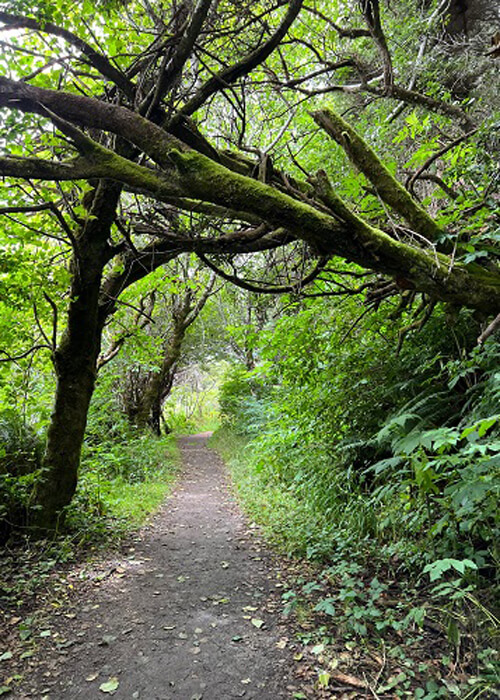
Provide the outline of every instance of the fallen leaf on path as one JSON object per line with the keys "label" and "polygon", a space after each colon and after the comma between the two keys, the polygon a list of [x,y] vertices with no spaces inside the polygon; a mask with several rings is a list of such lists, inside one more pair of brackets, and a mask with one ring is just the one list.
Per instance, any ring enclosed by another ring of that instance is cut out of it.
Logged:
{"label": "fallen leaf on path", "polygon": [[277,648],[282,649],[284,649],[287,645],[288,639],[286,638],[281,638],[276,644]]}
{"label": "fallen leaf on path", "polygon": [[104,693],[110,694],[114,694],[114,692],[118,689],[119,685],[119,681],[117,677],[111,677],[108,681],[103,683],[99,686],[99,690]]}
{"label": "fallen leaf on path", "polygon": [[324,671],[320,673],[319,674],[318,679],[319,683],[322,688],[327,688],[329,684],[331,676],[328,672]]}
{"label": "fallen leaf on path", "polygon": [[24,652],[20,655],[20,659],[24,659],[32,657],[34,654],[34,650],[29,650]]}
{"label": "fallen leaf on path", "polygon": [[7,651],[0,655],[0,661],[8,660],[12,658],[13,654],[12,651]]}
{"label": "fallen leaf on path", "polygon": [[90,682],[96,680],[99,674],[98,672],[91,674],[84,679],[88,682]]}
{"label": "fallen leaf on path", "polygon": [[247,679],[243,679],[242,678],[241,683],[246,685],[251,683],[251,679],[249,678],[245,678]]}
{"label": "fallen leaf on path", "polygon": [[252,618],[251,621],[252,625],[256,627],[257,629],[261,629],[264,625],[265,624],[264,621],[256,618]]}

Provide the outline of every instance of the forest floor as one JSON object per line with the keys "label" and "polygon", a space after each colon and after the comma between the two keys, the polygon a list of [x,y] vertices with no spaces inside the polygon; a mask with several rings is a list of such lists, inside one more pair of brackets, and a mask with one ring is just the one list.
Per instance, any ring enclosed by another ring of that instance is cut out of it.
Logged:
{"label": "forest floor", "polygon": [[[430,622],[423,630],[403,630],[386,636],[386,643],[375,636],[360,641],[346,634],[340,618],[319,611],[315,594],[340,601],[346,590],[331,581],[325,589],[317,566],[304,560],[287,559],[271,551],[261,538],[258,528],[244,517],[235,499],[234,490],[223,462],[207,445],[208,433],[179,439],[183,468],[174,491],[147,526],[122,540],[118,548],[95,551],[62,564],[46,561],[36,548],[12,550],[10,558],[21,572],[15,588],[23,593],[0,608],[0,695],[19,700],[61,700],[105,698],[155,700],[280,700],[300,700],[417,697],[427,700],[443,697],[466,697],[459,688],[467,688],[469,676],[449,653],[446,635]],[[395,601],[384,600],[391,610],[401,604],[399,588]],[[442,678],[457,690],[451,693],[434,680]],[[294,613],[284,616],[284,608],[295,602]],[[302,602],[300,591],[306,591],[313,601]],[[29,582],[30,555],[36,563]],[[463,664],[468,652],[462,650]]]}
{"label": "forest floor", "polygon": [[[269,699],[305,697],[294,681],[298,661],[293,659],[294,646],[280,615],[282,586],[279,562],[265,547],[243,517],[234,500],[221,459],[206,446],[207,433],[179,440],[184,470],[175,491],[149,525],[128,541],[120,554],[72,568],[65,577],[69,596],[47,608],[32,637],[36,636],[36,654],[3,653],[4,661],[19,662],[8,670],[20,677],[10,686],[9,698],[42,698],[46,700],[101,697],[192,700]],[[19,628],[19,618],[13,618],[12,628]],[[12,634],[11,648],[16,644]]]}

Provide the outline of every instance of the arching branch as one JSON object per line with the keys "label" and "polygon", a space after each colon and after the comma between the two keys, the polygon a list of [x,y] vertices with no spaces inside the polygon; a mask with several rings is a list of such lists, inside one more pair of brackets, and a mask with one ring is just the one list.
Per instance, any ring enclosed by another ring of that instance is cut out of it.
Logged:
{"label": "arching branch", "polygon": [[111,81],[124,92],[127,96],[132,97],[135,91],[135,87],[123,73],[111,63],[108,58],[95,49],[73,32],[58,26],[51,22],[45,21],[40,21],[32,18],[0,11],[0,21],[6,26],[13,29],[26,28],[59,37],[76,47],[86,58],[90,64],[98,70],[103,76]]}
{"label": "arching branch", "polygon": [[223,271],[213,263],[201,252],[197,252],[197,256],[203,261],[205,265],[221,278],[245,290],[257,293],[266,294],[298,293],[302,288],[317,278],[324,268],[330,258],[324,257],[320,258],[313,271],[303,278],[295,283],[289,285],[267,286],[264,287],[253,284],[241,279],[236,275],[232,275]]}

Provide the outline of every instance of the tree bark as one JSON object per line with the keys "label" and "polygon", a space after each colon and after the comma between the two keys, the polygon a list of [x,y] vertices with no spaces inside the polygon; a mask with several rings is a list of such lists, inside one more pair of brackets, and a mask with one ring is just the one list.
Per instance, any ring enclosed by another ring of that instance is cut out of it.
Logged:
{"label": "tree bark", "polygon": [[135,426],[143,432],[149,424],[155,434],[160,435],[161,431],[160,426],[161,406],[168,395],[173,382],[172,370],[177,364],[182,352],[182,345],[188,326],[185,321],[177,318],[170,341],[166,345],[161,365],[159,372],[152,374],[140,401],[135,417]]}
{"label": "tree bark", "polygon": [[95,384],[97,361],[100,352],[103,323],[104,319],[100,312],[99,299],[103,270],[109,256],[109,246],[107,242],[121,188],[115,182],[100,183],[95,194],[91,214],[76,240],[76,248],[73,260],[73,275],[67,325],[60,342],[53,355],[57,383],[53,410],[48,431],[41,479],[37,486],[31,524],[44,530],[57,528],[64,518],[64,508],[70,503],[76,489],[81,450],[86,426],[88,411]]}

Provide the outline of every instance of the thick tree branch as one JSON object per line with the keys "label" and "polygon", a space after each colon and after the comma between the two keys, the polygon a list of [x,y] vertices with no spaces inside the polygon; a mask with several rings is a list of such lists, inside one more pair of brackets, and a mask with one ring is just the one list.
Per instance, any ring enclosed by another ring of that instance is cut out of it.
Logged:
{"label": "thick tree branch", "polygon": [[360,0],[361,10],[369,29],[369,31],[379,51],[382,61],[384,69],[384,94],[391,95],[394,82],[392,60],[384,33],[382,27],[380,16],[379,0]]}
{"label": "thick tree branch", "polygon": [[199,35],[212,3],[212,0],[200,0],[192,15],[191,19],[178,44],[174,55],[169,59],[165,54],[165,64],[163,67],[154,89],[146,98],[141,113],[146,106],[149,113],[160,103],[181,73],[186,62],[190,56],[196,41]]}
{"label": "thick tree branch", "polygon": [[[98,160],[90,166],[84,162],[86,172],[79,177],[106,177],[132,187],[158,200],[181,196],[256,215],[273,227],[284,229],[288,234],[305,241],[321,254],[337,255],[370,269],[399,278],[404,277],[407,284],[433,297],[496,313],[500,305],[500,280],[498,274],[477,266],[462,266],[431,250],[425,251],[395,240],[379,229],[368,225],[356,232],[348,221],[342,221],[319,210],[306,201],[299,201],[269,185],[231,171],[201,154],[187,149],[179,141],[150,122],[124,108],[83,97],[25,86],[4,78],[0,82],[0,104],[39,113],[44,104],[54,112],[71,122],[108,130],[119,135],[124,134],[163,168],[165,172],[157,172],[116,155],[103,147]],[[413,228],[423,235],[421,230],[438,233],[439,229],[425,212],[421,216],[417,205],[399,184],[392,199],[413,222]],[[383,169],[377,170],[383,181],[375,183],[391,197],[392,181],[389,172]],[[43,177],[43,172],[35,174],[27,168],[22,172],[13,172],[12,159],[6,159],[12,170],[3,169],[0,162],[0,172],[25,177]],[[54,170],[68,174],[68,166],[49,164],[47,177],[54,180]],[[361,142],[370,171],[381,162],[371,151],[367,155]],[[351,140],[350,151],[356,133],[342,120],[340,138],[345,131]],[[88,175],[93,167],[95,175]]]}
{"label": "thick tree branch", "polygon": [[25,179],[37,179],[53,181],[83,180],[85,179],[105,177],[107,170],[106,164],[91,163],[85,159],[79,158],[61,162],[47,161],[37,158],[7,156],[0,158],[0,176],[7,176]]}
{"label": "thick tree branch", "polygon": [[383,200],[403,217],[415,230],[430,241],[434,241],[442,235],[442,231],[439,227],[427,213],[411,196],[389,171],[375,153],[353,128],[338,115],[330,110],[322,110],[312,114],[315,121],[322,129],[342,147],[352,162],[372,183]]}

